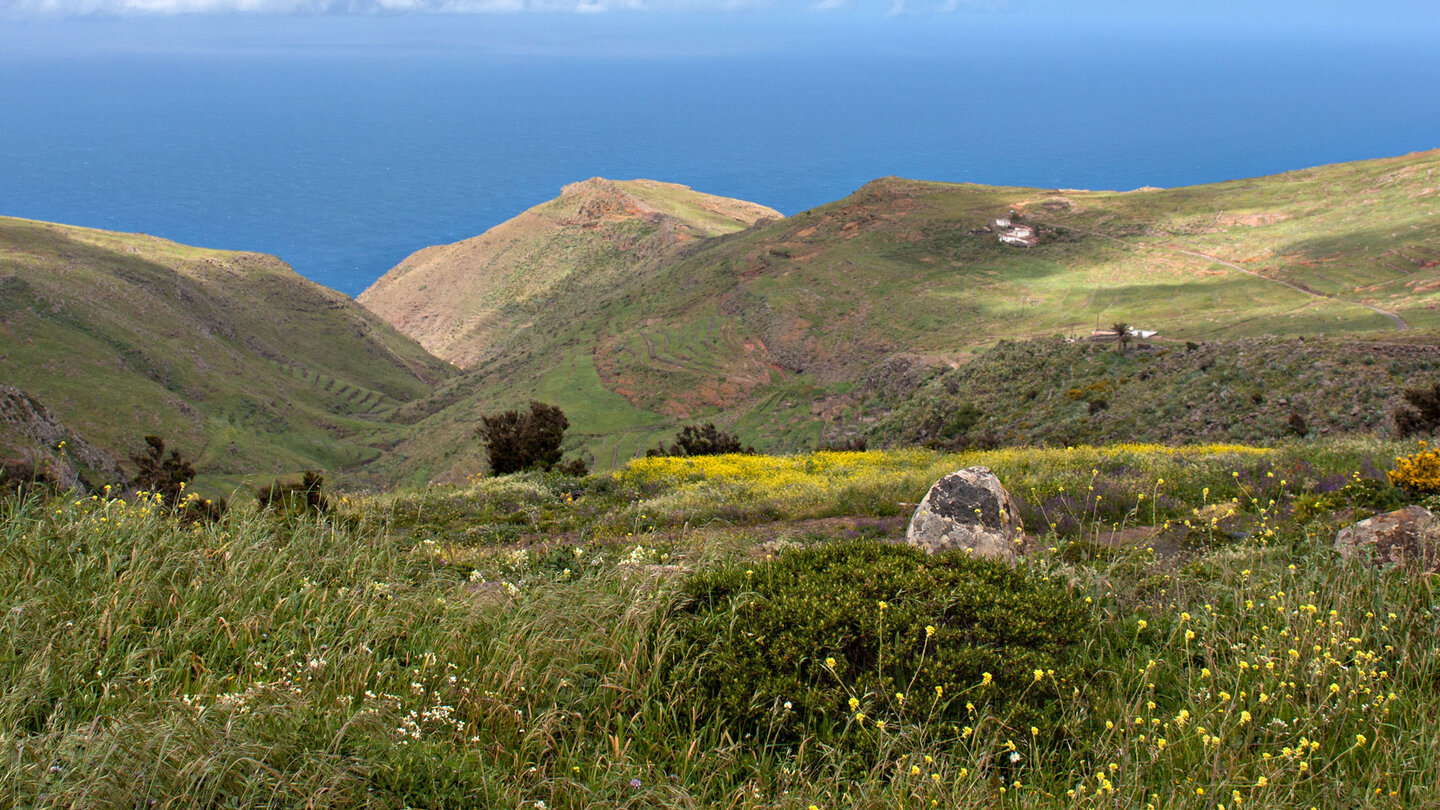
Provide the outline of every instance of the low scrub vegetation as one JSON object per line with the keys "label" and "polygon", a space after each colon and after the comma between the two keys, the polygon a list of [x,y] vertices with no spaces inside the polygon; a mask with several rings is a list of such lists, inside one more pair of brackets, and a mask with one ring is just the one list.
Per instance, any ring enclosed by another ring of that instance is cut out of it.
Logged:
{"label": "low scrub vegetation", "polygon": [[[34,494],[0,502],[0,599],[8,642],[0,653],[1,797],[16,807],[905,807],[1393,808],[1431,805],[1440,776],[1440,595],[1435,578],[1341,559],[1331,548],[1338,527],[1404,503],[1436,504],[1436,496],[1391,479],[1391,460],[1428,451],[1415,444],[1313,440],[1275,448],[1118,446],[952,453],[905,451],[637,459],[613,477],[537,471],[383,495],[329,494],[330,511],[286,516],[243,502],[214,522],[186,524],[149,499]],[[1015,567],[916,552],[889,543],[935,477],[972,463],[992,467],[1023,502],[1035,552]]]}

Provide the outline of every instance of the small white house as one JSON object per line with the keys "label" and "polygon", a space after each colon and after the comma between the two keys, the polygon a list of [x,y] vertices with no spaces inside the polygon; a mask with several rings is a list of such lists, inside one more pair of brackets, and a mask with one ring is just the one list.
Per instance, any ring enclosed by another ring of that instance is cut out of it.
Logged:
{"label": "small white house", "polygon": [[1039,238],[1033,235],[1033,230],[1030,235],[1025,235],[1019,234],[1012,230],[999,234],[998,238],[1001,243],[1029,248],[1039,244]]}

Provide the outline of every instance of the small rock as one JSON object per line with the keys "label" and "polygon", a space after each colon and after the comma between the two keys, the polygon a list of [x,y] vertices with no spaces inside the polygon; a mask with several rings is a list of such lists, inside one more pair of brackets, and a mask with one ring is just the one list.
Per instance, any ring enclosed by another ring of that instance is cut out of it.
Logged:
{"label": "small rock", "polygon": [[912,516],[906,535],[907,542],[931,553],[965,549],[976,556],[990,557],[1013,561],[1021,554],[1024,539],[1023,525],[1012,499],[994,474],[986,467],[971,467],[947,475],[933,485]]}
{"label": "small rock", "polygon": [[1343,558],[1350,559],[1363,555],[1376,565],[1392,564],[1408,569],[1432,573],[1440,572],[1440,522],[1429,510],[1417,505],[1411,505],[1396,511],[1369,518],[1340,530],[1335,540],[1335,546]]}

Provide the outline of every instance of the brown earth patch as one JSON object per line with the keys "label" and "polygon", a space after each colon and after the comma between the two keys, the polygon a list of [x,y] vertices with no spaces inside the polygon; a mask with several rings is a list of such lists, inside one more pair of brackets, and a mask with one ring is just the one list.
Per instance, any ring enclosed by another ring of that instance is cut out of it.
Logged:
{"label": "brown earth patch", "polygon": [[1290,219],[1291,215],[1287,213],[1277,212],[1252,212],[1243,214],[1223,214],[1217,217],[1215,221],[1217,225],[1224,227],[1241,226],[1251,227],[1271,225]]}

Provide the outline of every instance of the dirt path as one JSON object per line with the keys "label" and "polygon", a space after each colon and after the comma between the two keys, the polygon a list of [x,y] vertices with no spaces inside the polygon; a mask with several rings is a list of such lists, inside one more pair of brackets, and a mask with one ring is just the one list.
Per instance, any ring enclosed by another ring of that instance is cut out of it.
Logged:
{"label": "dirt path", "polygon": [[1257,278],[1279,284],[1298,292],[1317,298],[1342,302],[1363,307],[1389,318],[1395,324],[1397,331],[1406,331],[1409,327],[1408,323],[1396,313],[1362,302],[1344,299],[1318,292],[1283,280],[1270,277],[1212,255],[1176,247],[1170,247],[1162,244],[1160,248],[1208,260]]}
{"label": "dirt path", "polygon": [[1297,292],[1317,299],[1349,304],[1365,308],[1389,318],[1395,325],[1397,331],[1409,330],[1409,325],[1399,314],[1365,303],[1341,298],[1323,293],[1279,279],[1268,276],[1215,256],[1162,243],[1153,246],[1136,244],[1114,236],[1100,232],[1060,225],[1036,219],[1036,221],[1051,228],[1081,233],[1109,240],[1135,250],[1150,249],[1159,249],[1205,259],[1256,278],[1283,286]]}

